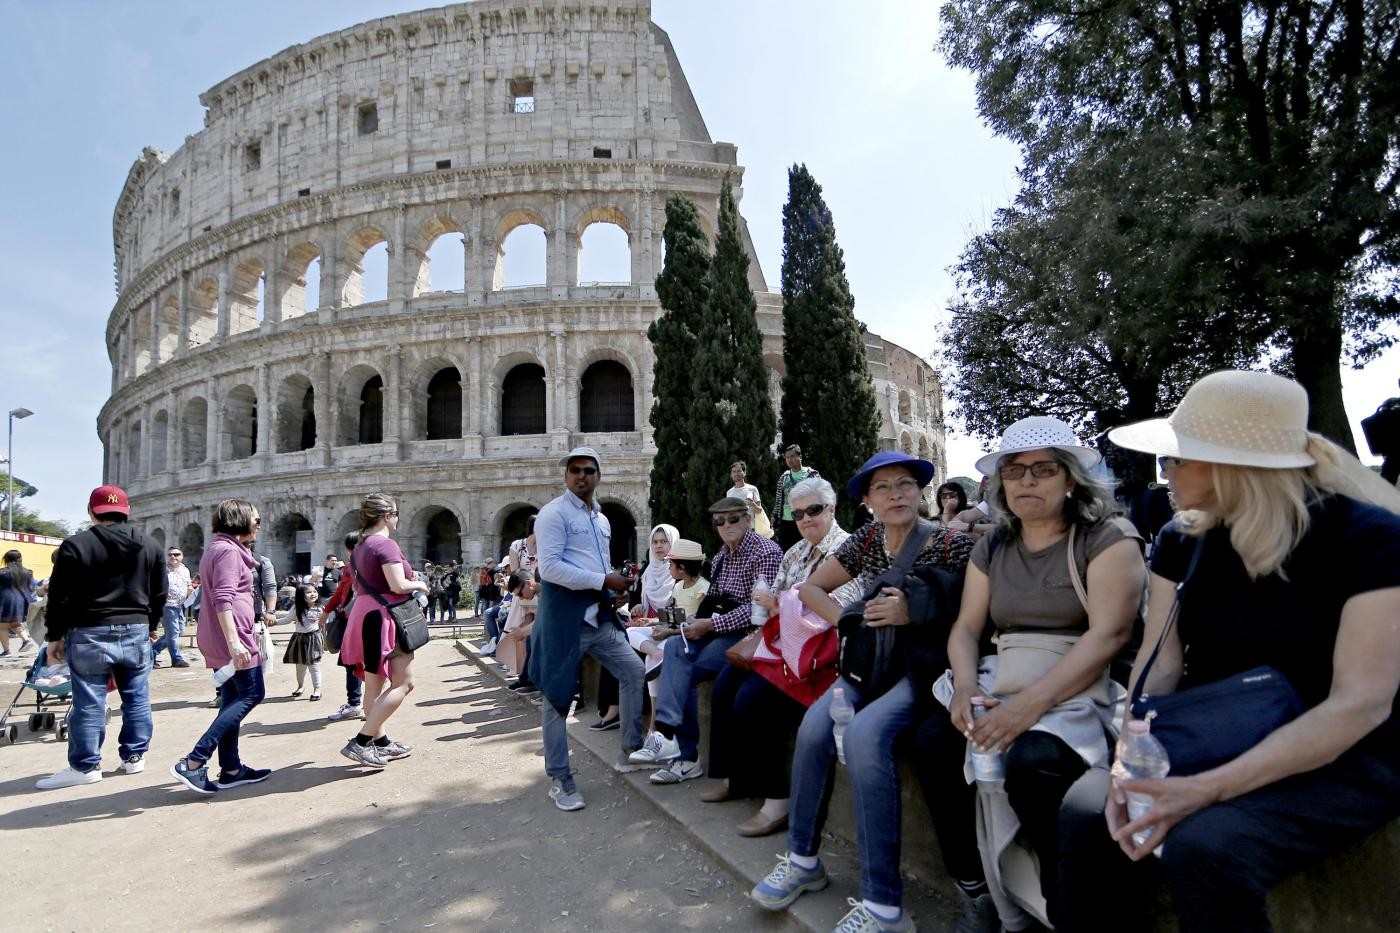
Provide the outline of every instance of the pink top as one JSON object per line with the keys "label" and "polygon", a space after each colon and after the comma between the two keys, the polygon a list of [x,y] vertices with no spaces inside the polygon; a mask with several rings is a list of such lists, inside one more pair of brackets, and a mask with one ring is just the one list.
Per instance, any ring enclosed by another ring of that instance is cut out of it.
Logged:
{"label": "pink top", "polygon": [[415,580],[414,571],[396,542],[386,535],[370,535],[363,538],[352,553],[351,559],[360,584],[356,592],[366,591],[380,594],[391,604],[402,602],[404,597],[391,591],[382,569],[385,564],[399,563],[403,569],[405,580]]}
{"label": "pink top", "polygon": [[235,537],[224,532],[214,536],[200,560],[200,615],[206,622],[198,627],[197,643],[207,667],[214,669],[222,668],[231,661],[230,651],[217,615],[220,610],[232,612],[239,640],[252,654],[253,664],[261,664],[258,641],[254,631],[253,581],[257,562],[247,547]]}

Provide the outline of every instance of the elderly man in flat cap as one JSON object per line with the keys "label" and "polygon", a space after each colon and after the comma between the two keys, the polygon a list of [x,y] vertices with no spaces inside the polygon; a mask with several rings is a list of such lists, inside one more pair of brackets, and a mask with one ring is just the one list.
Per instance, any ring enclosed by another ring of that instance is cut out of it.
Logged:
{"label": "elderly man in flat cap", "polygon": [[694,617],[683,629],[681,638],[668,638],[655,707],[657,727],[644,746],[629,756],[632,763],[665,766],[650,776],[652,784],[676,784],[702,776],[704,772],[698,761],[699,728],[695,686],[716,677],[726,664],[725,652],[751,630],[753,615],[752,593],[758,580],[770,586],[779,573],[783,552],[776,543],[752,531],[752,515],[744,499],[727,497],[711,505],[709,512],[724,545],[713,561],[709,591]]}

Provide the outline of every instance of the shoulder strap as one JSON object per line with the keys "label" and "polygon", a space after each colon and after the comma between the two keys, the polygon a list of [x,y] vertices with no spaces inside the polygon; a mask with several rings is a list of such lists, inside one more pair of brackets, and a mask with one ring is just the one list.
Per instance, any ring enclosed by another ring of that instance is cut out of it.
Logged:
{"label": "shoulder strap", "polygon": [[1084,583],[1078,567],[1075,551],[1077,524],[1071,522],[1067,543],[1067,563],[1071,583],[1080,602],[1086,613],[1089,611],[1089,607]]}
{"label": "shoulder strap", "polygon": [[916,525],[902,546],[891,567],[891,572],[897,572],[901,579],[910,572],[918,555],[931,536],[935,528],[934,524],[920,517]]}
{"label": "shoulder strap", "polygon": [[1129,705],[1130,711],[1142,696],[1145,683],[1166,639],[1178,617],[1184,589],[1196,570],[1205,544],[1205,537],[1203,533],[1197,540],[1185,575],[1175,588],[1173,603],[1156,644],[1133,687]]}
{"label": "shoulder strap", "polygon": [[365,594],[370,596],[386,608],[390,607],[387,601],[382,595],[363,585],[359,576],[355,563],[357,557],[361,550],[357,547],[351,554],[350,564],[356,592]]}

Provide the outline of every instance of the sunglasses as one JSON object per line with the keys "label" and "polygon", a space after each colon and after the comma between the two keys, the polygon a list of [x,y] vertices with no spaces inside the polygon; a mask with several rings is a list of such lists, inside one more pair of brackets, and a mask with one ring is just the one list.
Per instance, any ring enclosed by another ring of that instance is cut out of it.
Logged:
{"label": "sunglasses", "polygon": [[589,466],[571,466],[567,467],[570,475],[579,476],[593,476],[598,474],[598,468]]}
{"label": "sunglasses", "polygon": [[388,517],[398,517],[400,513],[398,509],[394,509],[384,512],[383,514]]}
{"label": "sunglasses", "polygon": [[813,518],[819,515],[827,509],[827,505],[823,504],[817,504],[803,508],[794,507],[793,510],[794,519],[804,515],[809,518]]}
{"label": "sunglasses", "polygon": [[730,513],[720,514],[712,516],[713,525],[717,528],[723,527],[726,524],[735,524],[740,522],[747,517],[744,513],[736,513]]}
{"label": "sunglasses", "polygon": [[1038,461],[1031,464],[1011,463],[999,467],[998,472],[1001,479],[1007,481],[1021,480],[1029,470],[1032,477],[1039,479],[1047,479],[1057,475],[1063,470],[1063,464],[1054,460]]}

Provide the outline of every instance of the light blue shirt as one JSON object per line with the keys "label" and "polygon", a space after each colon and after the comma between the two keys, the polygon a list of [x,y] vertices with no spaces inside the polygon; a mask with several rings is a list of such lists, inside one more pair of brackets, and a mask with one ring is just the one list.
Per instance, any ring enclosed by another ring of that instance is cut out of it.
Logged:
{"label": "light blue shirt", "polygon": [[[609,558],[610,524],[595,500],[591,507],[569,490],[546,504],[536,516],[535,531],[538,553],[538,571],[541,579],[575,590],[603,590],[610,567]],[[597,603],[585,610],[584,622],[597,626]]]}

